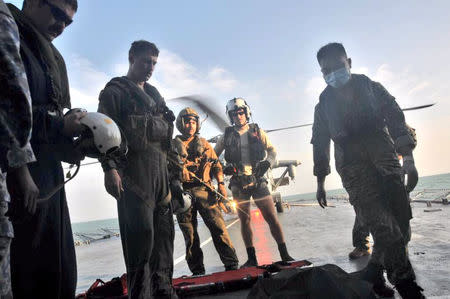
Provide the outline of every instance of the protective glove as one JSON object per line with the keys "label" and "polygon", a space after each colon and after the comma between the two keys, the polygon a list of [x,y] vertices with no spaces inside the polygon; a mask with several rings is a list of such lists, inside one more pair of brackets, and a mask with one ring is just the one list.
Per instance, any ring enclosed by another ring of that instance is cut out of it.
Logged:
{"label": "protective glove", "polygon": [[324,186],[321,184],[319,184],[317,188],[316,197],[317,200],[319,204],[322,208],[326,208],[324,207],[327,206],[326,194]]}
{"label": "protective glove", "polygon": [[260,177],[264,176],[264,175],[270,167],[271,166],[269,161],[265,160],[259,162],[256,167],[255,172],[254,172],[256,177]]}
{"label": "protective glove", "polygon": [[237,169],[231,164],[227,164],[224,168],[223,171],[224,175],[230,175],[228,176],[235,175],[237,174]]}
{"label": "protective glove", "polygon": [[171,123],[171,122],[175,121],[176,118],[172,110],[168,109],[164,112],[163,116],[165,120]]}
{"label": "protective glove", "polygon": [[418,174],[417,170],[415,166],[414,159],[412,155],[408,155],[410,156],[404,156],[403,159],[403,170],[405,175],[406,173],[407,177],[407,181],[406,190],[409,194],[414,189],[418,182]]}
{"label": "protective glove", "polygon": [[227,214],[228,214],[232,213],[232,209],[228,200],[225,200],[222,199],[218,200],[218,202],[219,208]]}
{"label": "protective glove", "polygon": [[223,197],[227,198],[227,192],[226,188],[224,184],[218,184],[218,191]]}

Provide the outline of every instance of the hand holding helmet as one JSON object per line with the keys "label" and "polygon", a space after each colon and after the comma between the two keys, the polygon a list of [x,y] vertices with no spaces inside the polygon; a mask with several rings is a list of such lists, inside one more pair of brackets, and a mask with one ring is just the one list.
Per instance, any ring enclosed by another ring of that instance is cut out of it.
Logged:
{"label": "hand holding helmet", "polygon": [[75,108],[70,110],[64,115],[64,121],[63,134],[68,137],[76,137],[80,135],[85,128],[84,127],[81,122],[81,119],[87,115],[87,111],[85,109],[79,108]]}
{"label": "hand holding helmet", "polygon": [[94,112],[90,112],[80,119],[83,129],[79,138],[75,142],[76,148],[83,152],[87,156],[94,158],[97,158],[108,155],[112,155],[120,146],[122,141],[120,129],[112,119],[102,113]]}

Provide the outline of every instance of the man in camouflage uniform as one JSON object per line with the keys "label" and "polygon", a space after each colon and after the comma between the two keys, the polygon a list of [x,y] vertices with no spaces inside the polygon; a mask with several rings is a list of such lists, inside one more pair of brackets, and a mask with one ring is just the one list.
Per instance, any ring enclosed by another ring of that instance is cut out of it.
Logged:
{"label": "man in camouflage uniform", "polygon": [[293,259],[288,252],[281,225],[276,215],[273,199],[267,185],[267,181],[263,176],[276,160],[276,151],[265,132],[256,123],[250,123],[251,111],[245,100],[241,98],[234,98],[227,103],[226,112],[232,126],[227,127],[216,145],[215,150],[218,156],[223,152],[227,165],[224,170],[225,175],[232,175],[230,182],[230,187],[233,197],[238,203],[238,214],[241,224],[241,234],[246,247],[248,259],[241,267],[250,267],[258,265],[256,253],[253,243],[253,233],[251,227],[250,199],[252,198],[270,228],[271,234],[277,243],[280,256],[283,261],[292,261]]}
{"label": "man in camouflage uniform", "polygon": [[30,213],[34,213],[36,206],[36,199],[39,192],[30,175],[26,164],[35,161],[35,157],[30,145],[31,127],[32,122],[31,109],[31,100],[25,72],[19,53],[19,33],[13,18],[4,2],[0,0],[0,133],[0,298],[12,298],[10,270],[10,246],[11,240],[14,236],[12,224],[6,215],[10,198],[10,193],[13,201],[21,200]]}
{"label": "man in camouflage uniform", "polygon": [[169,298],[176,297],[172,287],[174,226],[170,200],[168,164],[167,154],[170,149],[175,117],[156,88],[148,83],[157,62],[159,51],[155,44],[141,40],[133,42],[129,51],[129,68],[126,76],[113,78],[100,93],[98,111],[111,117],[121,129],[128,144],[128,154],[122,159],[105,159],[101,161],[105,176],[105,185],[107,192],[117,199],[119,223],[124,257],[126,265],[129,298]]}
{"label": "man in camouflage uniform", "polygon": [[342,44],[332,43],[323,47],[318,51],[317,56],[324,78],[328,85],[320,96],[320,100],[315,109],[312,141],[314,156],[314,173],[317,177],[317,200],[322,207],[326,206],[326,195],[324,186],[325,178],[330,172],[329,160],[330,140],[334,140],[336,168],[349,195],[350,201],[363,223],[367,225],[375,240],[375,248],[371,260],[363,273],[363,278],[375,283],[379,276],[379,263],[386,269],[389,281],[394,284],[403,298],[423,298],[422,290],[415,281],[415,276],[406,251],[409,229],[409,221],[412,217],[411,209],[402,177],[403,172],[398,159],[398,153],[407,159],[408,165],[404,168],[407,174],[415,172],[412,156],[413,141],[407,130],[403,113],[395,101],[382,85],[365,76],[350,73],[351,63]]}
{"label": "man in camouflage uniform", "polygon": [[173,144],[183,163],[183,189],[193,195],[194,199],[193,205],[185,212],[177,215],[178,224],[184,235],[186,246],[186,260],[190,269],[194,275],[203,275],[205,272],[203,261],[203,253],[200,247],[200,241],[197,230],[197,212],[201,215],[207,227],[210,230],[214,245],[225,267],[225,270],[233,270],[238,268],[238,260],[223,219],[219,207],[223,200],[219,198],[208,188],[199,180],[201,180],[213,188],[211,175],[216,179],[218,186],[218,191],[226,198],[227,194],[224,182],[224,178],[221,165],[216,154],[210,144],[203,138],[199,136],[200,125],[198,112],[191,108],[185,108],[179,114],[176,120],[176,127],[182,135],[179,135],[174,139]]}

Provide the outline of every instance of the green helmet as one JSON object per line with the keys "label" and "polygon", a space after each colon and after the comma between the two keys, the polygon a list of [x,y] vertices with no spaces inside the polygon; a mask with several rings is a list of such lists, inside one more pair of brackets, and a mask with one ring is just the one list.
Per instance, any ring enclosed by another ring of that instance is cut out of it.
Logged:
{"label": "green helmet", "polygon": [[200,129],[201,124],[199,120],[199,116],[198,114],[193,108],[187,107],[180,111],[177,117],[176,122],[176,127],[181,134],[183,134],[184,130],[185,120],[186,117],[194,117],[197,123],[196,133],[198,133]]}

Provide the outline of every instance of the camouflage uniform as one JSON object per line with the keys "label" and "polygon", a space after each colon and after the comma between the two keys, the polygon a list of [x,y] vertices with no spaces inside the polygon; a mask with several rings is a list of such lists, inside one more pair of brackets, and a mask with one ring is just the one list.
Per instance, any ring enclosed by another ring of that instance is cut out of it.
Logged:
{"label": "camouflage uniform", "polygon": [[[194,198],[194,202],[192,206],[188,211],[177,215],[178,224],[183,233],[186,245],[186,260],[191,271],[195,274],[204,273],[203,253],[200,246],[200,242],[197,230],[197,213],[199,213],[210,231],[214,245],[226,269],[236,268],[238,265],[238,259],[227,230],[221,213],[217,203],[216,196],[209,190],[195,179],[187,176],[183,177],[183,189],[190,192]],[[174,140],[174,145],[182,160],[186,168],[208,184],[211,184],[211,174],[222,173],[222,167],[215,152],[209,143],[203,138],[196,135],[190,138],[179,135]]]}
{"label": "camouflage uniform", "polygon": [[19,35],[18,30],[13,18],[5,4],[0,0],[0,298],[12,298],[11,287],[10,262],[10,246],[11,240],[14,236],[12,224],[6,215],[10,198],[7,190],[6,181],[6,171],[10,168],[17,168],[36,160],[29,142],[31,131],[31,100],[25,72],[20,56],[19,49]]}
{"label": "camouflage uniform", "polygon": [[320,178],[330,174],[329,158],[330,140],[334,141],[336,168],[341,177],[343,185],[349,194],[350,200],[363,224],[368,226],[374,237],[376,253],[372,255],[372,259],[380,261],[386,270],[391,283],[396,284],[414,280],[415,275],[408,258],[406,249],[407,239],[404,233],[409,229],[409,221],[412,217],[411,209],[402,177],[403,173],[398,160],[396,148],[401,155],[410,152],[414,143],[406,127],[403,113],[391,95],[378,83],[363,75],[353,74],[349,83],[353,94],[353,98],[346,98],[337,93],[335,89],[329,86],[323,91],[315,110],[312,141],[314,154],[314,174]]}
{"label": "camouflage uniform", "polygon": [[[352,242],[354,247],[365,250],[369,250],[369,234],[370,232],[368,226],[364,224],[364,222],[357,213],[357,211],[355,208],[355,219],[353,228],[352,233]],[[417,137],[415,131],[415,129],[406,124],[408,131],[414,142],[413,149],[417,146]],[[408,228],[405,235],[406,240],[409,242],[410,238],[410,232]]]}

